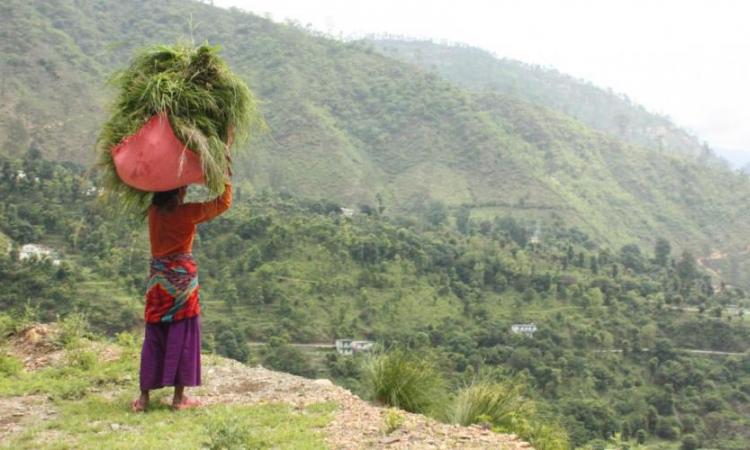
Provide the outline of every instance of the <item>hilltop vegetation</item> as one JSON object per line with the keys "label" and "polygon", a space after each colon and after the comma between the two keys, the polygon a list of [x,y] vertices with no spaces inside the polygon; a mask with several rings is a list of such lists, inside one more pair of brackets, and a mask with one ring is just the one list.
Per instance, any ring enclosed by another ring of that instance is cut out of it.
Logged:
{"label": "hilltop vegetation", "polygon": [[[334,200],[347,206],[384,204],[388,213],[423,210],[434,200],[454,211],[468,205],[476,219],[511,213],[548,224],[557,220],[582,229],[596,241],[617,247],[634,240],[651,247],[654,236],[662,235],[702,256],[714,249],[730,252],[739,246],[750,222],[742,205],[750,196],[750,185],[744,177],[693,156],[694,142],[659,119],[600,91],[579,86],[562,77],[543,90],[536,90],[550,74],[518,72],[527,87],[507,94],[468,92],[432,73],[378,54],[367,42],[345,43],[317,36],[295,26],[277,24],[251,14],[223,10],[193,1],[136,2],[49,0],[31,3],[13,0],[0,7],[9,24],[4,30],[2,87],[3,153],[18,156],[31,146],[56,159],[90,162],[93,138],[109,93],[104,90],[105,76],[124,65],[135,47],[189,38],[221,45],[233,69],[244,76],[259,98],[271,132],[255,138],[252,156],[238,162],[237,176],[252,183],[252,188]],[[652,142],[629,139],[646,147],[624,144],[614,136],[594,131],[585,124],[611,132],[611,118],[601,127],[586,121],[585,114],[569,111],[557,100],[535,105],[529,91],[550,99],[559,84],[581,87],[563,104],[589,104],[578,99],[598,98],[594,116],[605,110],[630,116],[634,136],[650,136],[651,128],[669,128],[668,147],[680,150],[654,153]],[[544,107],[559,108],[582,122]],[[744,284],[743,274],[731,282]]]}
{"label": "hilltop vegetation", "polygon": [[485,50],[463,45],[443,45],[426,40],[382,39],[374,38],[369,41],[380,51],[387,55],[432,71],[459,85],[475,91],[488,91],[518,98],[560,112],[578,120],[592,128],[615,136],[621,140],[660,152],[704,158],[708,162],[719,164],[719,159],[711,154],[710,150],[695,137],[677,126],[667,117],[650,112],[627,97],[559,72],[554,69],[531,65],[505,58],[498,58]]}

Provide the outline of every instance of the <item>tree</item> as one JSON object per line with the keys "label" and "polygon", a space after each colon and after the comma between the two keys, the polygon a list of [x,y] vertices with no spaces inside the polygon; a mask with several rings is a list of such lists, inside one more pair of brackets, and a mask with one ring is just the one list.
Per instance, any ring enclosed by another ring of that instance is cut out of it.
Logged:
{"label": "tree", "polygon": [[636,440],[639,445],[644,445],[646,441],[647,434],[645,430],[641,429],[638,429],[636,433]]}
{"label": "tree", "polygon": [[497,222],[498,228],[506,232],[509,237],[520,247],[525,247],[529,238],[529,233],[524,226],[521,225],[518,221],[511,217],[505,217]]}
{"label": "tree", "polygon": [[629,244],[622,247],[620,251],[621,261],[624,266],[629,268],[637,273],[641,273],[644,267],[642,254],[639,246],[635,244]]}
{"label": "tree", "polygon": [[241,362],[246,362],[249,355],[249,348],[243,337],[241,332],[232,327],[227,327],[220,332],[216,340],[216,349],[217,353]]}
{"label": "tree", "polygon": [[659,266],[666,267],[668,263],[671,250],[671,245],[667,239],[660,237],[656,242],[654,250],[655,256],[655,261]]}
{"label": "tree", "polygon": [[632,434],[630,422],[628,421],[624,421],[621,426],[621,440],[624,441],[628,441],[632,438]]}
{"label": "tree", "polygon": [[446,209],[444,205],[441,201],[437,200],[432,200],[427,204],[425,211],[425,217],[428,223],[434,226],[438,226],[445,222],[447,218],[447,214]]}
{"label": "tree", "polygon": [[598,274],[599,272],[599,266],[598,259],[596,256],[592,256],[590,262],[590,269],[594,274]]}
{"label": "tree", "polygon": [[696,263],[694,258],[690,252],[686,250],[682,254],[681,259],[677,262],[676,267],[677,273],[679,277],[683,282],[687,282],[691,281],[695,278],[697,274]]}
{"label": "tree", "polygon": [[471,209],[467,206],[464,205],[455,213],[457,229],[463,234],[468,234],[469,230]]}
{"label": "tree", "polygon": [[315,371],[310,364],[308,360],[300,350],[288,344],[287,339],[283,337],[279,337],[273,336],[269,341],[263,353],[263,364],[273,369],[286,372],[297,375],[311,377],[315,375]]}
{"label": "tree", "polygon": [[691,434],[689,434],[684,436],[682,440],[680,450],[694,450],[698,449],[700,444],[696,436]]}

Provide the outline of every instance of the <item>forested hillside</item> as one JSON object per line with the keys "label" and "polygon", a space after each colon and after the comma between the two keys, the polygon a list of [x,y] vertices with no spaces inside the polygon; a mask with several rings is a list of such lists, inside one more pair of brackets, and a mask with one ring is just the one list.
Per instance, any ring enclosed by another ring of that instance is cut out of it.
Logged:
{"label": "forested hillside", "polygon": [[[330,356],[318,358],[290,346],[290,342],[325,342],[344,337],[368,338],[387,346],[404,347],[434,362],[449,391],[456,390],[478,374],[503,383],[516,383],[536,403],[534,420],[551,427],[560,422],[572,444],[596,447],[617,433],[631,443],[641,439],[658,448],[674,448],[676,442],[693,439],[718,448],[742,449],[749,436],[747,418],[750,390],[750,360],[745,352],[750,342],[747,317],[733,306],[750,307],[743,291],[727,288],[717,293],[691,254],[674,252],[671,242],[661,239],[653,249],[631,244],[612,250],[598,245],[579,229],[553,225],[531,232],[532,223],[506,216],[491,220],[471,220],[467,207],[451,213],[436,205],[418,216],[391,218],[370,207],[345,217],[336,202],[303,200],[271,193],[250,194],[239,188],[235,205],[227,215],[201,227],[194,251],[200,263],[206,348],[234,358],[309,376],[328,376],[364,395],[368,394],[359,359]],[[50,320],[77,311],[84,313],[95,329],[108,334],[137,325],[149,253],[144,222],[120,222],[96,203],[89,189],[93,181],[78,167],[44,162],[33,152],[21,160],[2,160],[0,231],[19,243],[29,241],[50,245],[62,256],[60,267],[44,261],[17,261],[17,245],[9,256],[0,256],[1,301],[11,316]],[[530,338],[512,333],[511,324],[534,322],[539,330]],[[432,413],[441,418],[450,403],[446,398]],[[270,345],[256,350],[247,347],[247,341],[268,341]],[[536,430],[523,437],[537,442],[545,432]],[[22,169],[28,178],[18,179],[17,171]]]}
{"label": "forested hillside", "polygon": [[[476,78],[468,79],[460,59],[439,49],[427,53],[451,66],[444,73],[382,55],[368,42],[341,42],[235,10],[222,10],[197,1],[11,0],[1,3],[0,59],[0,332],[39,320],[86,318],[95,332],[109,335],[139,326],[149,254],[147,232],[141,217],[122,217],[96,201],[100,189],[92,166],[94,141],[111,95],[104,82],[140,46],[186,39],[220,44],[232,68],[243,76],[258,96],[270,131],[252,140],[248,153],[235,160],[235,205],[225,216],[200,227],[194,250],[200,266],[205,348],[239,360],[307,376],[326,376],[374,400],[363,360],[300,350],[295,344],[329,342],[337,338],[365,338],[417,360],[405,360],[433,374],[429,405],[420,411],[450,422],[472,382],[481,379],[514,400],[509,417],[468,415],[467,421],[505,432],[516,432],[542,450],[578,447],[601,449],[619,442],[673,450],[699,448],[745,449],[750,436],[750,334],[747,293],[735,284],[748,280],[744,267],[750,230],[750,181],[707,158],[691,137],[627,101],[559,75],[477,57]],[[60,261],[20,257],[23,243],[47,245]],[[512,332],[512,324],[534,323],[537,330],[531,337]],[[504,69],[517,81],[493,83]],[[0,352],[0,374],[14,364]],[[601,123],[590,120],[604,110]]]}
{"label": "forested hillside", "polygon": [[621,140],[662,152],[698,157],[715,164],[720,162],[697,138],[676,125],[667,117],[652,113],[622,94],[618,94],[559,72],[552,68],[531,65],[505,58],[497,58],[485,50],[463,45],[443,45],[424,40],[374,39],[369,40],[377,49],[387,55],[419,66],[436,73],[459,85],[475,91],[490,91],[515,97],[561,112],[580,121],[590,127],[614,135]]}
{"label": "forested hillside", "polygon": [[[1,85],[3,153],[17,155],[33,147],[54,158],[89,164],[97,126],[104,119],[104,106],[111,95],[103,85],[109,73],[125,64],[134,47],[189,38],[221,45],[233,68],[244,76],[261,100],[271,132],[254,140],[252,154],[239,161],[238,177],[251,181],[253,186],[310,197],[326,197],[348,205],[384,205],[388,213],[425,210],[433,200],[454,209],[464,205],[471,207],[473,217],[484,218],[510,212],[546,223],[557,220],[580,227],[598,241],[616,246],[635,240],[649,246],[659,234],[704,256],[715,249],[730,253],[747,233],[746,209],[739,207],[750,198],[750,185],[745,178],[719,167],[708,166],[692,156],[694,142],[677,130],[670,134],[668,147],[685,150],[656,153],[586,127],[587,118],[555,102],[544,105],[566,111],[582,122],[538,106],[527,94],[542,84],[524,72],[529,87],[503,95],[469,92],[412,65],[379,55],[366,43],[343,43],[238,11],[227,11],[192,1],[136,2],[49,0],[31,3],[13,0],[0,6],[7,21],[0,47],[4,61]],[[637,107],[583,88],[573,97],[597,100],[596,110],[642,111]],[[631,117],[634,136],[649,135],[651,126],[670,127],[645,113]],[[548,87],[538,95],[552,96],[555,87]],[[634,137],[633,142],[653,144]]]}

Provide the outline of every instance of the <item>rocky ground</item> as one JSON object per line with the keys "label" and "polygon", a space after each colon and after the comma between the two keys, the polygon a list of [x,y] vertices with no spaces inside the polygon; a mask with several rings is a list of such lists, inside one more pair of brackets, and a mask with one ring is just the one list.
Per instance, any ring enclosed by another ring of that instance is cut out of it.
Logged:
{"label": "rocky ground", "polygon": [[[313,380],[273,371],[260,367],[249,367],[238,362],[214,356],[206,356],[204,360],[204,385],[193,392],[207,405],[235,404],[286,403],[300,409],[312,404],[327,402],[337,405],[334,417],[324,430],[326,442],[334,449],[531,449],[530,445],[513,435],[499,434],[476,426],[466,427],[444,424],[421,415],[399,411],[395,413],[404,419],[399,427],[389,433],[385,426],[389,409],[373,405],[325,379]],[[14,433],[22,432],[29,424],[55,417],[55,404],[43,395],[31,395],[20,397],[0,397],[0,441]],[[38,326],[25,331],[13,339],[5,350],[22,360],[27,371],[63,363],[59,350],[51,342],[54,330],[46,326]],[[119,352],[117,347],[94,343],[101,361],[116,358]]]}

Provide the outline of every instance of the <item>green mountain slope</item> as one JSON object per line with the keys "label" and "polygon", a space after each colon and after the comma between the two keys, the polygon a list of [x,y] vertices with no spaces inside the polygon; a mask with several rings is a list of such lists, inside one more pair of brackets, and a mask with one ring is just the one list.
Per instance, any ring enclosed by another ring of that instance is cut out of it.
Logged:
{"label": "green mountain slope", "polygon": [[[416,218],[382,216],[376,212],[345,217],[336,204],[273,194],[249,195],[239,188],[234,206],[218,219],[200,226],[193,251],[200,266],[203,335],[206,350],[296,374],[330,377],[359,393],[367,392],[359,360],[321,351],[303,352],[292,343],[329,343],[338,338],[372,339],[387,346],[406,346],[422,357],[432,357],[451,386],[460,387],[480,373],[498,380],[524,382],[545,423],[562,423],[574,445],[599,448],[618,431],[633,441],[641,428],[654,448],[676,448],[677,441],[696,434],[707,448],[742,449],[750,434],[747,411],[750,404],[750,329],[747,315],[732,304],[747,310],[750,304],[741,289],[714,290],[695,260],[660,246],[657,253],[629,246],[616,253],[589,240],[581,231],[552,224],[531,235],[525,222],[508,218],[491,221],[466,220],[459,210],[448,217],[432,212]],[[95,205],[95,197],[86,195],[90,179],[78,168],[29,158],[10,162],[12,167],[25,166],[32,177],[24,182],[0,177],[0,231],[20,242],[41,242],[53,245],[62,255],[63,265],[19,261],[0,254],[0,341],[12,331],[24,328],[15,321],[67,319],[80,333],[73,311],[83,312],[96,330],[112,334],[138,325],[149,258],[146,224],[119,220]],[[41,380],[27,373],[0,383],[0,397],[28,393],[85,397],[102,388],[101,370],[85,374],[53,371]],[[512,333],[511,324],[532,322],[539,328],[532,338]],[[0,374],[10,366],[0,342]],[[266,341],[270,345],[248,348],[246,341]],[[112,414],[122,414],[122,406],[110,405]],[[442,402],[440,409],[450,413],[450,402]]]}
{"label": "green mountain slope", "polygon": [[388,212],[419,212],[439,201],[450,208],[469,205],[475,218],[511,213],[545,222],[558,220],[578,226],[601,241],[618,246],[635,240],[649,244],[660,234],[701,254],[706,249],[731,250],[750,224],[739,205],[750,195],[750,185],[745,179],[720,168],[712,168],[679,154],[656,154],[599,133],[568,117],[512,97],[465,91],[435,75],[377,53],[363,43],[342,43],[237,11],[229,11],[186,0],[115,2],[111,0],[48,0],[31,3],[12,0],[0,6],[11,25],[3,29],[2,57],[11,63],[4,66],[1,115],[4,139],[0,152],[18,155],[32,146],[55,158],[89,163],[97,126],[103,119],[105,101],[111,94],[104,89],[105,74],[124,65],[134,47],[189,38],[221,44],[233,68],[243,75],[261,99],[271,133],[256,139],[253,154],[238,162],[237,175],[257,189],[270,188],[308,197],[328,198],[346,205],[383,203]]}
{"label": "green mountain slope", "polygon": [[652,113],[623,95],[619,95],[552,69],[531,65],[505,58],[501,59],[482,49],[466,46],[437,44],[429,41],[385,39],[374,39],[369,41],[380,51],[387,55],[419,66],[434,72],[459,85],[475,91],[490,91],[512,96],[564,113],[579,120],[590,127],[611,134],[624,141],[668,153],[695,156],[700,156],[706,152],[698,138],[678,127],[667,117]]}

